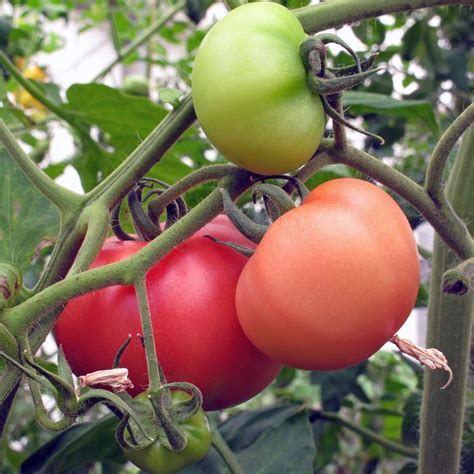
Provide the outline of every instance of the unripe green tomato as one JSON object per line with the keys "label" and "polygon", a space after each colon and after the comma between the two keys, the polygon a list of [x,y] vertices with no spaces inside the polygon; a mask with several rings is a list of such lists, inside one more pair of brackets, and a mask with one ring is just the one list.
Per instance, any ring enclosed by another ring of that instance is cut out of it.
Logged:
{"label": "unripe green tomato", "polygon": [[148,81],[145,77],[137,75],[128,75],[124,80],[123,86],[122,88],[125,93],[138,96],[142,96],[149,97],[149,86]]}
{"label": "unripe green tomato", "polygon": [[238,7],[213,26],[204,39],[197,54],[192,75],[192,94],[197,117],[208,138],[229,160],[246,169],[260,174],[277,174],[294,170],[309,160],[319,145],[325,126],[325,116],[320,98],[309,91],[306,82],[306,73],[299,51],[299,46],[307,37],[300,23],[290,11],[278,4],[265,2],[246,4]]}
{"label": "unripe green tomato", "polygon": [[[125,456],[134,464],[141,469],[150,474],[173,474],[187,466],[195,463],[205,457],[209,450],[212,438],[209,424],[204,412],[201,408],[200,410],[189,419],[183,422],[177,424],[186,437],[187,443],[184,450],[175,452],[161,445],[159,441],[156,441],[151,445],[142,449],[124,449]],[[184,401],[191,396],[183,391],[172,391],[172,397],[174,402]],[[147,393],[144,392],[136,397],[138,399],[147,400]]]}

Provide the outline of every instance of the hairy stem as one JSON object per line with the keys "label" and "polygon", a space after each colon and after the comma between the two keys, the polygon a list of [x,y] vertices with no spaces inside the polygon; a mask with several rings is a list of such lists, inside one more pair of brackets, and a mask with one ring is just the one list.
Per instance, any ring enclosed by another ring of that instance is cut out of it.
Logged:
{"label": "hairy stem", "polygon": [[[474,5],[474,0],[386,0],[382,1],[378,0],[365,0],[361,1],[347,0],[332,0],[294,10],[293,11],[301,23],[305,31],[310,34],[316,33],[330,28],[339,27],[345,24],[352,23],[376,17],[387,14],[445,5]],[[465,13],[469,16],[470,12],[468,8]]]}
{"label": "hairy stem", "polygon": [[100,199],[106,204],[109,209],[114,207],[163,155],[194,121],[195,117],[191,96],[188,95],[179,107],[171,112],[167,116],[128,157],[120,166],[86,196],[88,202]]}
{"label": "hairy stem", "polygon": [[[421,416],[420,457],[419,474],[430,474],[436,472],[459,473],[466,389],[469,364],[472,322],[474,311],[474,296],[472,291],[461,296],[449,295],[441,292],[442,274],[460,261],[438,236],[435,238],[428,313],[428,326],[427,345],[438,349],[444,353],[455,375],[452,383],[445,391],[438,388],[443,385],[442,374],[437,371],[426,370]],[[474,233],[474,162],[472,158],[474,153],[474,125],[470,126],[464,137],[453,169],[447,183],[446,196],[459,216],[468,223],[470,231]]]}
{"label": "hairy stem", "polygon": [[435,202],[441,205],[445,203],[445,196],[442,185],[444,169],[450,153],[457,141],[464,132],[474,121],[474,104],[471,104],[450,126],[445,132],[438,142],[434,150],[429,162],[426,175],[425,186],[426,190]]}
{"label": "hairy stem", "polygon": [[148,298],[146,284],[146,277],[144,275],[138,277],[134,285],[139,308],[141,322],[146,356],[147,369],[149,380],[149,385],[148,390],[153,393],[158,391],[162,383],[160,373],[159,363],[157,358],[155,341]]}

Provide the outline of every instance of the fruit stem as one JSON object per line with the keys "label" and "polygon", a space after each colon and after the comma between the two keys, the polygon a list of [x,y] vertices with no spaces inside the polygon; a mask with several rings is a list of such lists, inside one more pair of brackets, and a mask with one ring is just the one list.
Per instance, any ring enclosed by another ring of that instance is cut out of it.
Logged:
{"label": "fruit stem", "polygon": [[148,390],[152,393],[157,392],[164,381],[161,380],[161,372],[159,367],[159,363],[156,352],[156,347],[150,311],[146,285],[146,278],[144,274],[138,278],[134,285],[139,308],[141,322],[143,334],[143,338],[149,379],[149,385]]}

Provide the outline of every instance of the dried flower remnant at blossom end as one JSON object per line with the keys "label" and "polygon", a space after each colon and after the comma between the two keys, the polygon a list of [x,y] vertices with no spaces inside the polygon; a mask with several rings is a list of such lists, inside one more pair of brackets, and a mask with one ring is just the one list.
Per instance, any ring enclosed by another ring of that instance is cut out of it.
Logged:
{"label": "dried flower remnant at blossom end", "polygon": [[97,385],[107,385],[109,386],[118,392],[122,392],[135,387],[128,377],[128,368],[114,368],[116,369],[101,370],[86,374],[79,377],[80,388],[96,386]]}
{"label": "dried flower remnant at blossom end", "polygon": [[423,348],[406,339],[401,339],[398,335],[394,335],[389,341],[396,345],[401,352],[414,358],[422,365],[428,366],[427,367],[432,370],[437,369],[443,369],[447,371],[449,375],[448,381],[446,383],[441,389],[447,388],[451,383],[453,379],[453,373],[444,354],[440,351],[434,348]]}

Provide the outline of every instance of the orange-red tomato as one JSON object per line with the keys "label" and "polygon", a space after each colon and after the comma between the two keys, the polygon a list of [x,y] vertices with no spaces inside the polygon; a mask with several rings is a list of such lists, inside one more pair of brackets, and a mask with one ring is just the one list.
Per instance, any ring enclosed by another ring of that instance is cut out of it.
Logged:
{"label": "orange-red tomato", "polygon": [[350,366],[364,360],[378,350],[404,323],[415,303],[419,284],[419,262],[416,244],[409,224],[400,208],[390,196],[375,185],[357,179],[338,179],[326,183],[313,190],[301,206],[286,213],[272,224],[241,274],[237,287],[236,304],[239,320],[246,335],[263,353],[290,366],[311,370],[334,370]]}

